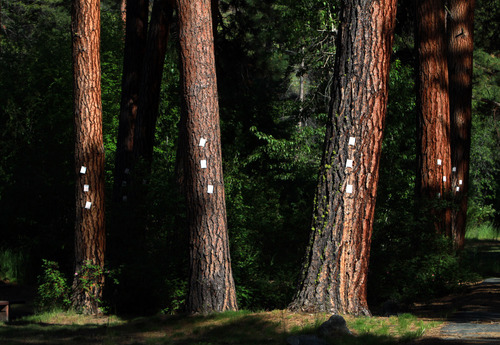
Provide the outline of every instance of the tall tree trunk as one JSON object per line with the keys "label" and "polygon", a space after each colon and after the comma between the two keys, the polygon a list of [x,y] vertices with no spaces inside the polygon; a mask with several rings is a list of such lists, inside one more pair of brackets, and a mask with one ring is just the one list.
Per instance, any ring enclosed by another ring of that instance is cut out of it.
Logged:
{"label": "tall tree trunk", "polygon": [[416,14],[417,28],[416,32],[418,52],[417,103],[418,112],[417,119],[417,153],[418,161],[416,190],[421,200],[426,206],[431,205],[431,213],[435,218],[435,227],[437,232],[451,236],[451,211],[448,206],[434,207],[436,201],[448,199],[451,189],[450,126],[448,84],[448,71],[446,55],[445,6],[444,0],[417,0]]}
{"label": "tall tree trunk", "polygon": [[232,275],[227,227],[224,186],[223,181],[218,101],[212,26],[211,0],[177,0],[182,73],[183,79],[183,108],[186,118],[185,124],[186,138],[184,165],[186,196],[190,236],[190,270],[187,312],[202,313],[237,309],[234,281]]}
{"label": "tall tree trunk", "polygon": [[120,0],[120,8],[121,18],[125,29],[126,23],[126,13],[127,1],[125,0]]}
{"label": "tall tree trunk", "polygon": [[2,52],[2,48],[1,44],[2,38],[2,33],[3,29],[2,22],[2,0],[0,0],[0,53]]}
{"label": "tall tree trunk", "polygon": [[104,152],[102,126],[100,51],[100,2],[96,0],[74,0],[72,14],[73,61],[74,69],[74,102],[75,124],[75,172],[77,177],[75,193],[76,201],[75,246],[75,275],[73,284],[72,299],[73,306],[84,313],[95,314],[99,311],[99,301],[102,296],[103,275],[99,274],[86,284],[81,280],[82,266],[90,264],[101,270],[104,264],[105,238],[104,205]]}
{"label": "tall tree trunk", "polygon": [[169,31],[173,13],[173,0],[155,0],[153,7],[148,33],[147,45],[141,81],[139,105],[134,137],[134,155],[136,159],[140,158],[144,159],[147,165],[146,170],[149,172],[152,160],[156,124],[158,116],[161,84]]}
{"label": "tall tree trunk", "polygon": [[124,56],[122,80],[122,92],[120,110],[115,166],[113,196],[113,200],[118,201],[127,198],[127,187],[130,183],[130,175],[134,158],[133,160],[134,131],[138,108],[140,84],[146,45],[147,26],[148,16],[148,6],[149,2],[146,0],[128,0],[126,8],[126,30]]}
{"label": "tall tree trunk", "polygon": [[338,37],[333,90],[325,143],[314,207],[311,236],[299,289],[290,309],[311,312],[324,312],[370,315],[367,303],[367,276],[378,176],[379,163],[387,102],[389,69],[396,12],[396,0],[365,1],[361,0],[345,0],[341,12],[341,24]]}
{"label": "tall tree trunk", "polygon": [[472,81],[473,59],[473,44],[474,0],[449,0],[449,13],[447,26],[448,36],[448,56],[451,140],[452,184],[454,199],[457,208],[452,211],[452,235],[456,249],[462,249],[464,245],[467,212],[469,171],[471,136]]}

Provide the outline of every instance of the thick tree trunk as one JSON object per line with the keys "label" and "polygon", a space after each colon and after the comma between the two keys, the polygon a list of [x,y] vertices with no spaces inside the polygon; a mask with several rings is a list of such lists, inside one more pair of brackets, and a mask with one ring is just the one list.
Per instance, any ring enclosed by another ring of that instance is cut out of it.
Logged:
{"label": "thick tree trunk", "polygon": [[472,81],[473,59],[473,44],[474,0],[449,0],[449,13],[447,26],[448,36],[448,56],[451,140],[452,184],[454,199],[457,208],[452,211],[452,235],[456,248],[463,249],[466,225],[467,205],[471,136]]}
{"label": "thick tree trunk", "polygon": [[317,191],[315,199],[311,236],[298,293],[290,306],[292,310],[315,312],[323,311],[331,313],[370,314],[367,303],[367,277],[371,237],[378,179],[379,162],[387,100],[387,88],[396,11],[396,0],[384,0],[374,1],[354,0],[343,2],[338,40],[331,108],[325,143],[325,150],[321,164]]}
{"label": "thick tree trunk", "polygon": [[134,137],[134,145],[135,159],[143,159],[147,165],[146,170],[149,172],[151,165],[153,152],[156,124],[158,116],[161,84],[169,31],[169,28],[173,13],[173,0],[155,0],[153,7],[148,33],[147,46],[141,81],[139,105]]}
{"label": "thick tree trunk", "polygon": [[134,131],[138,108],[140,85],[143,62],[146,46],[147,24],[148,16],[148,6],[149,2],[145,0],[128,0],[126,8],[126,30],[124,56],[122,80],[122,93],[120,109],[115,166],[113,196],[114,201],[126,200],[131,171],[134,160],[133,152],[134,140]]}
{"label": "thick tree trunk", "polygon": [[450,126],[448,84],[448,70],[446,56],[445,6],[444,0],[418,0],[416,17],[417,25],[418,69],[417,86],[418,84],[417,99],[418,114],[417,119],[417,152],[418,162],[416,188],[417,193],[426,207],[431,207],[431,213],[435,219],[436,232],[451,236],[451,209],[447,206],[435,206],[437,200],[445,200],[449,198],[451,190]]}
{"label": "thick tree trunk", "polygon": [[80,275],[83,264],[90,264],[102,268],[104,264],[105,238],[104,205],[104,152],[102,126],[100,52],[100,3],[96,0],[76,0],[73,2],[72,23],[74,82],[75,142],[75,172],[77,177],[75,193],[76,199],[75,246],[75,276],[73,284],[72,299],[73,307],[86,313],[95,314],[99,312],[98,303],[102,295],[102,286],[105,278],[100,274],[86,286],[82,286]]}
{"label": "thick tree trunk", "polygon": [[177,0],[183,83],[183,108],[186,118],[185,122],[186,138],[184,165],[184,172],[190,236],[190,270],[187,312],[202,313],[237,309],[234,281],[232,276],[227,227],[224,186],[223,182],[218,102],[210,0]]}

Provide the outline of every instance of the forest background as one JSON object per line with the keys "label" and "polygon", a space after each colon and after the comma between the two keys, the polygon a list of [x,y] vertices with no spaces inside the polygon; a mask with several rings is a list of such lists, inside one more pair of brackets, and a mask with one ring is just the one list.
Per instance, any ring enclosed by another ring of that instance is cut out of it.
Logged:
{"label": "forest background", "polygon": [[[321,156],[333,68],[338,9],[332,1],[280,1],[224,0],[219,4],[220,15],[215,44],[222,133],[222,146],[231,256],[239,306],[248,309],[286,308],[293,296],[309,236],[313,199]],[[74,145],[70,18],[70,2],[60,0],[2,1],[0,28],[0,234],[0,279],[34,284],[41,273],[42,259],[59,263],[60,270],[70,277],[73,267],[74,204]],[[119,3],[106,0],[101,3],[102,37],[101,47],[104,138],[106,154],[108,268],[117,280],[109,280],[106,295],[107,304],[115,311],[149,313],[161,311],[174,312],[182,309],[187,291],[188,245],[185,205],[178,187],[176,163],[180,106],[177,34],[176,27],[172,26],[165,64],[152,170],[147,196],[142,205],[147,212],[147,219],[135,216],[145,210],[127,209],[120,215],[115,215],[111,199],[120,103],[124,29]],[[448,241],[436,235],[431,220],[415,213],[416,127],[413,20],[412,2],[400,2],[390,81],[390,92],[383,146],[369,277],[369,300],[373,310],[390,299],[404,303],[444,292],[471,278],[473,261],[469,252],[455,253]],[[500,202],[499,43],[500,1],[476,0],[471,171],[468,219],[468,232],[487,227],[498,234]],[[121,231],[124,226],[132,228],[146,229],[135,245],[127,244]],[[137,297],[145,302],[139,308],[126,302]]]}

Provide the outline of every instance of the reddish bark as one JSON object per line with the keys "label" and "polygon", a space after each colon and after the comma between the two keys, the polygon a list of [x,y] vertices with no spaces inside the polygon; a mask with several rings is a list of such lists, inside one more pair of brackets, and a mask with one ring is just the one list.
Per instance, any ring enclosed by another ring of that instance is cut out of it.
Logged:
{"label": "reddish bark", "polygon": [[451,157],[453,169],[452,176],[452,184],[454,200],[457,207],[452,213],[452,237],[456,248],[462,249],[464,245],[467,213],[468,189],[471,136],[472,81],[473,59],[473,44],[474,0],[449,0],[449,13],[447,26],[448,34],[448,61],[451,133]]}
{"label": "reddish bark", "polygon": [[419,0],[417,4],[417,16],[418,75],[417,79],[418,89],[417,96],[418,116],[417,150],[418,164],[416,185],[417,192],[424,203],[431,205],[431,213],[434,217],[436,231],[449,236],[451,232],[451,210],[448,206],[435,207],[435,201],[440,200],[447,200],[451,191],[450,125],[448,86],[448,71],[446,55],[445,8],[444,0]]}
{"label": "reddish bark", "polygon": [[[102,128],[101,86],[100,55],[100,3],[96,0],[76,0],[73,3],[72,20],[74,83],[75,143],[75,172],[77,177],[75,193],[76,201],[75,246],[75,272],[79,273],[85,262],[102,268],[104,264],[105,238],[104,205],[104,152]],[[98,302],[102,296],[101,288],[104,280],[102,275],[98,276],[88,289],[82,288],[79,275],[75,275],[73,284],[72,303],[75,308],[85,313],[94,314],[99,312]]]}
{"label": "reddish bark", "polygon": [[367,303],[367,275],[378,178],[378,173],[387,101],[389,68],[396,11],[396,0],[364,1],[343,1],[338,40],[331,108],[315,201],[310,241],[299,290],[289,309],[311,312],[326,312],[370,315]]}
{"label": "reddish bark", "polygon": [[[187,311],[194,313],[203,313],[237,309],[235,289],[232,274],[227,227],[224,186],[223,182],[217,85],[214,55],[211,8],[211,0],[192,1],[188,0],[177,0],[182,76],[183,111],[185,118],[185,142],[183,163],[184,167],[184,177],[190,237],[190,263],[189,292],[187,302]],[[205,145],[200,145],[200,141],[205,141]]]}
{"label": "reddish bark", "polygon": [[125,28],[126,22],[126,13],[127,1],[125,0],[121,0],[120,3],[120,8],[121,18],[124,26]]}

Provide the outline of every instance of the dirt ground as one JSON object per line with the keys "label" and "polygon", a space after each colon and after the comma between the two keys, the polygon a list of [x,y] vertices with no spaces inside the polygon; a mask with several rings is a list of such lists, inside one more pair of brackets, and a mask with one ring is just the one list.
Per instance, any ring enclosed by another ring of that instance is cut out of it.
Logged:
{"label": "dirt ground", "polygon": [[420,339],[412,343],[420,345],[449,344],[467,345],[472,344],[500,345],[500,278],[489,278],[477,284],[472,285],[463,293],[444,297],[424,304],[419,304],[414,306],[412,313],[421,318],[428,319],[442,320],[443,324],[438,328],[427,333]]}
{"label": "dirt ground", "polygon": [[[500,345],[500,274],[495,278],[489,278],[475,284],[471,284],[461,293],[447,296],[420,304],[414,305],[410,312],[420,318],[426,320],[438,320],[443,322],[440,327],[427,331],[424,336],[414,341],[409,345],[471,345],[475,344],[490,345]],[[12,305],[12,318],[18,318],[24,315],[30,315],[33,311],[33,297],[36,291],[34,287],[25,287],[0,281],[0,300],[12,300],[24,303]],[[493,245],[484,242],[480,245],[487,247],[487,252],[493,262],[500,262],[500,241],[494,241]]]}

